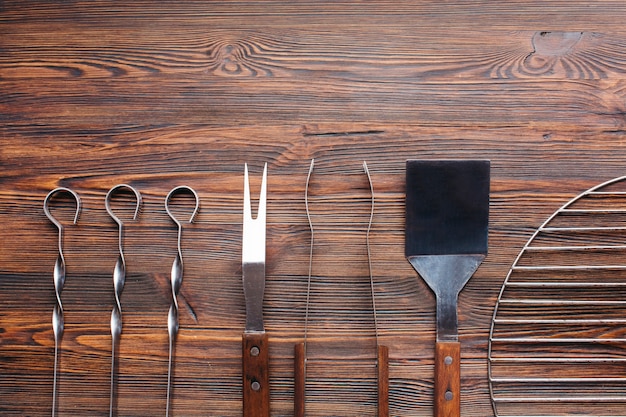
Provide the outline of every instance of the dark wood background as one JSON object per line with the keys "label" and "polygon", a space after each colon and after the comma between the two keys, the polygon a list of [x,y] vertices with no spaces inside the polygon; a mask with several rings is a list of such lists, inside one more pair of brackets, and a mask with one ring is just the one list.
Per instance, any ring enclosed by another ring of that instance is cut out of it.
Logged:
{"label": "dark wood background", "polygon": [[78,225],[71,226],[71,205],[60,198],[54,212],[67,226],[64,244],[68,278],[62,295],[66,328],[60,352],[59,415],[108,416],[110,355],[109,319],[113,301],[112,273],[117,254],[117,228],[104,209],[104,196],[110,187],[126,181],[145,197],[139,220],[127,222],[125,245],[128,277],[122,298],[124,324],[119,365],[119,416],[155,416],[164,414],[167,364],[167,312],[170,304],[169,271],[176,249],[176,228],[164,211],[164,197],[174,186],[185,184],[196,188],[202,203],[197,222],[183,228],[185,273],[181,294],[181,326],[175,361],[173,416],[239,416],[241,412],[241,337],[245,316],[240,272],[243,165],[248,162],[256,191],[264,161],[269,163],[266,318],[271,347],[271,415],[291,416],[293,404],[293,345],[302,340],[310,237],[304,203],[304,186],[311,157],[317,161],[310,188],[310,205],[316,233],[309,328],[308,416],[373,416],[376,408],[375,343],[365,239],[371,200],[362,162],[367,160],[375,189],[376,207],[371,240],[380,340],[390,348],[390,409],[393,416],[432,416],[433,358],[435,334],[434,297],[404,258],[404,162],[410,158],[487,158],[492,161],[490,254],[460,296],[460,328],[462,347],[462,415],[481,417],[492,415],[487,373],[488,334],[498,292],[513,261],[536,227],[570,198],[591,187],[626,173],[626,4],[622,1],[275,1],[253,2],[141,1],[0,1],[0,219],[0,413],[4,416],[49,416],[52,398],[53,340],[51,317],[55,298],[52,275],[56,252],[56,230],[41,210],[45,194],[59,185],[79,192],[84,205]]}

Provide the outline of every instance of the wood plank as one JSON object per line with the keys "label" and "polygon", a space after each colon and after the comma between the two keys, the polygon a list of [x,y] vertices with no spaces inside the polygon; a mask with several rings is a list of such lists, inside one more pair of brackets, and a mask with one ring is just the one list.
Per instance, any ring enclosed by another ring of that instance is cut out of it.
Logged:
{"label": "wood plank", "polygon": [[[53,188],[66,185],[80,194],[84,206],[78,224],[65,229],[66,280],[62,295],[66,326],[60,354],[59,415],[108,415],[111,341],[109,323],[113,300],[112,274],[117,254],[117,228],[104,209],[104,195],[113,186],[127,181],[141,191],[145,201],[138,220],[127,224],[125,238],[128,275],[122,298],[124,329],[120,348],[119,415],[152,416],[164,413],[167,364],[167,313],[171,300],[169,273],[176,251],[176,228],[162,205],[168,190],[183,183],[195,188],[201,199],[200,214],[183,232],[184,279],[180,294],[180,332],[176,351],[172,415],[242,415],[241,336],[245,319],[240,264],[243,163],[255,171],[269,163],[267,278],[264,314],[269,337],[272,416],[293,415],[293,345],[303,341],[310,238],[304,203],[304,189],[311,157],[316,161],[309,192],[315,238],[308,329],[307,416],[376,416],[376,343],[389,347],[389,409],[392,416],[429,416],[433,411],[435,336],[435,298],[404,258],[404,161],[409,158],[487,158],[493,161],[489,255],[459,297],[462,416],[493,416],[489,390],[488,341],[493,310],[509,268],[532,233],[550,214],[580,192],[624,173],[626,5],[620,1],[487,2],[483,1],[255,2],[140,1],[124,4],[101,0],[85,2],[0,1],[0,216],[5,226],[0,241],[0,412],[3,416],[50,415],[54,340],[50,321],[55,300],[52,270],[56,256],[56,231],[42,212],[43,197]],[[492,347],[510,364],[497,368],[499,378],[520,369],[533,378],[549,354],[530,341],[519,348],[496,342]],[[622,332],[600,327],[537,328],[529,324],[496,328],[495,336],[622,338]],[[365,236],[371,201],[362,163],[365,159],[371,172],[376,203],[371,235],[372,270],[377,309],[378,341],[374,325]],[[609,341],[600,344],[568,343],[570,357],[579,358],[594,352],[623,360],[623,343]],[[554,289],[508,291],[510,316],[519,312],[519,299],[555,297]],[[563,372],[553,364],[545,373],[554,376],[600,376],[599,370],[577,365]],[[620,318],[621,306],[589,311],[574,305],[570,312],[601,318]],[[536,394],[570,393],[576,386],[545,383]],[[56,200],[54,214],[71,224],[73,205]],[[616,301],[624,290],[608,293],[596,288],[591,294],[597,300]],[[598,405],[597,413],[622,413],[623,401]],[[511,415],[528,413],[529,404],[519,401],[502,409]],[[500,381],[517,396],[524,394],[525,382]],[[597,278],[621,285],[624,274],[605,272]],[[569,237],[558,233],[543,237],[541,243],[555,245]],[[525,352],[537,362],[523,369],[514,359]],[[574,273],[557,281],[584,282],[590,275]],[[557,414],[566,409],[557,403],[534,412]],[[539,304],[533,317],[557,313]],[[585,253],[590,261],[607,260],[603,254]],[[532,284],[546,279],[540,272],[527,277]],[[606,374],[617,378],[619,366],[611,364]],[[619,393],[623,386],[613,384],[611,393]],[[619,233],[605,242],[621,242]]]}

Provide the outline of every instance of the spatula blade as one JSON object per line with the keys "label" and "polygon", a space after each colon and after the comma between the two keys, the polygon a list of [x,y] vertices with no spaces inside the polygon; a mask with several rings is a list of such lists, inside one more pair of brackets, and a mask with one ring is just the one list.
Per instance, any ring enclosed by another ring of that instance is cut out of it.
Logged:
{"label": "spatula blade", "polygon": [[408,160],[406,164],[406,220],[405,251],[406,257],[421,255],[478,254],[486,254],[488,246],[489,189],[490,183],[490,160]]}

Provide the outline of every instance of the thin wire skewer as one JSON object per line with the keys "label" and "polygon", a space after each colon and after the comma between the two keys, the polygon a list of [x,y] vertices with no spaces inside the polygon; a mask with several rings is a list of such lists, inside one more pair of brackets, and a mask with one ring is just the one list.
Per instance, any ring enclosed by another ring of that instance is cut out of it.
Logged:
{"label": "thin wire skewer", "polygon": [[61,299],[61,295],[64,285],[66,277],[66,267],[63,252],[63,225],[49,212],[49,203],[53,196],[59,193],[68,193],[73,196],[76,202],[76,210],[73,223],[77,223],[81,207],[81,202],[79,196],[73,191],[64,187],[59,187],[49,192],[45,198],[43,207],[45,214],[48,218],[58,229],[58,255],[55,263],[54,272],[54,281],[56,301],[53,311],[52,321],[55,345],[54,354],[53,387],[52,412],[52,417],[56,416],[57,406],[57,384],[58,368],[59,346],[63,335],[64,325],[63,309]]}
{"label": "thin wire skewer", "polygon": [[126,272],[126,267],[123,252],[123,222],[111,209],[110,202],[112,195],[123,188],[129,189],[136,196],[136,207],[134,212],[133,221],[137,218],[142,201],[140,193],[130,185],[124,184],[120,184],[110,189],[105,198],[105,207],[108,213],[118,225],[118,245],[119,255],[115,266],[113,275],[115,302],[112,310],[111,319],[111,330],[112,340],[111,363],[110,394],[110,405],[109,416],[112,417],[117,414],[115,405],[116,399],[116,390],[115,377],[117,352],[122,331],[122,312],[120,299],[125,282]]}
{"label": "thin wire skewer", "polygon": [[310,231],[310,239],[309,262],[307,285],[306,304],[304,334],[304,341],[305,359],[306,357],[306,350],[308,331],[308,326],[310,293],[312,273],[313,248],[314,246],[314,230],[311,218],[308,200],[308,193],[310,180],[314,166],[314,159],[312,159],[306,181],[305,192],[305,208]]}
{"label": "thin wire skewer", "polygon": [[172,265],[171,274],[171,280],[172,302],[168,314],[168,326],[169,344],[168,367],[167,388],[166,411],[166,417],[170,416],[169,415],[172,385],[172,377],[173,359],[175,343],[179,328],[179,307],[177,297],[182,285],[183,275],[183,263],[181,243],[182,233],[182,224],[170,210],[169,205],[171,197],[176,193],[187,192],[191,193],[195,198],[195,207],[190,217],[188,222],[192,223],[199,209],[199,198],[197,194],[191,187],[183,185],[176,187],[169,192],[165,199],[165,208],[167,213],[172,220],[178,227],[177,250],[177,255]]}
{"label": "thin wire skewer", "polygon": [[312,158],[307,177],[305,188],[305,206],[310,232],[310,242],[309,263],[307,283],[305,312],[304,335],[303,342],[295,344],[294,350],[294,417],[305,417],[305,412],[306,373],[307,357],[308,319],[309,315],[310,295],[312,272],[312,267],[314,240],[314,231],[309,209],[308,196],[309,185],[314,166],[314,160]]}
{"label": "thin wire skewer", "polygon": [[370,233],[373,221],[375,204],[374,189],[370,173],[366,163],[364,160],[363,167],[368,179],[371,196],[371,210],[366,235],[366,241],[369,273],[373,313],[375,330],[375,336],[377,348],[377,373],[378,395],[378,417],[389,417],[389,390],[388,347],[379,343],[379,333],[378,320],[373,273],[370,240]]}
{"label": "thin wire skewer", "polygon": [[378,328],[377,312],[376,307],[375,292],[373,274],[371,256],[370,237],[370,233],[373,220],[375,203],[373,183],[372,182],[370,173],[367,166],[365,160],[363,163],[363,167],[368,179],[370,189],[371,197],[371,207],[370,216],[367,229],[366,236],[366,242],[368,261],[368,266],[370,281],[373,312],[375,328],[375,336],[378,345],[378,339],[379,335]]}

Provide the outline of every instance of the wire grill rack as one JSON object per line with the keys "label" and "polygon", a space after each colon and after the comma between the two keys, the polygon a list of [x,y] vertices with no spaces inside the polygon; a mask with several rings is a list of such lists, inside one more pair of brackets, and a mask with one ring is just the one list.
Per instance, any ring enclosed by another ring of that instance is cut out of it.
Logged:
{"label": "wire grill rack", "polygon": [[499,295],[493,317],[489,341],[489,380],[491,398],[495,417],[543,416],[626,417],[626,175],[601,184],[579,195],[560,208],[539,227],[517,257],[506,278]]}

